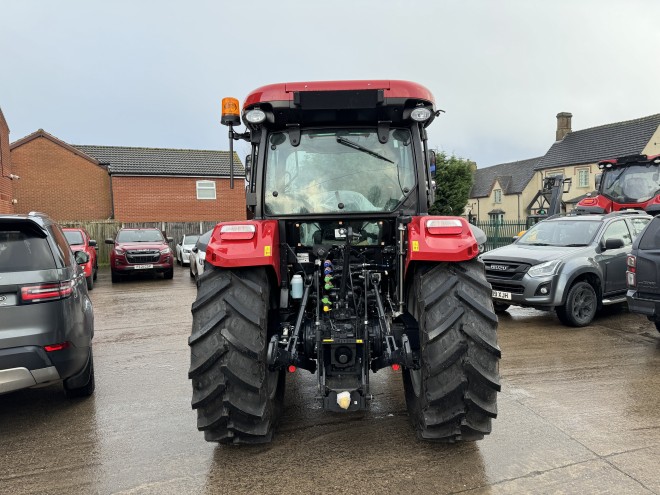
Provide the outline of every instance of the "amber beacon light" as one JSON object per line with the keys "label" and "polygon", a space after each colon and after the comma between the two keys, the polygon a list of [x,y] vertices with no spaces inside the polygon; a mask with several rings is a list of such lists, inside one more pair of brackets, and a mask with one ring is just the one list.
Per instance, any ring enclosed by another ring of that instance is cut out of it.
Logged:
{"label": "amber beacon light", "polygon": [[238,100],[235,98],[228,97],[222,99],[222,110],[221,123],[224,125],[235,125],[240,124],[240,109]]}

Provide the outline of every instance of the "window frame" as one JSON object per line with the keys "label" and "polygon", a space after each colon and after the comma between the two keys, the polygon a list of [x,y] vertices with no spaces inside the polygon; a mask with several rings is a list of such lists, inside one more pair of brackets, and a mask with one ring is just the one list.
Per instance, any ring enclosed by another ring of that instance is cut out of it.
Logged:
{"label": "window frame", "polygon": [[494,189],[493,193],[494,197],[494,203],[497,204],[501,204],[502,202],[502,189]]}
{"label": "window frame", "polygon": [[[580,188],[589,188],[590,186],[590,169],[588,168],[581,168],[576,171],[577,173],[577,187]],[[581,179],[583,173],[587,174],[586,175],[586,178],[584,182],[584,184],[582,184]]]}
{"label": "window frame", "polygon": [[[213,180],[203,179],[205,180],[196,180],[196,200],[217,200],[217,191],[216,182]],[[200,197],[200,191],[211,191],[212,189],[213,197]],[[212,187],[203,187],[208,185],[212,185]]]}

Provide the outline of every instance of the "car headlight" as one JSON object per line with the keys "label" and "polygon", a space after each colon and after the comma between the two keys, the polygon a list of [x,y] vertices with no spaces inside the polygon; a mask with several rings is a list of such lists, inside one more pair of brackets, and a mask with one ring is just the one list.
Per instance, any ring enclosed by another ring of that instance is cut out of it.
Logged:
{"label": "car headlight", "polygon": [[187,253],[186,254],[190,253],[190,250],[188,249],[183,249],[183,253]]}
{"label": "car headlight", "polygon": [[545,277],[553,275],[558,272],[560,265],[561,267],[562,261],[560,260],[553,260],[551,261],[532,266],[527,273],[532,277]]}
{"label": "car headlight", "polygon": [[169,247],[161,250],[160,249],[160,253],[163,254],[169,254],[171,253],[171,249]]}
{"label": "car headlight", "polygon": [[126,252],[121,248],[117,247],[114,250],[115,254],[118,255],[122,255]]}

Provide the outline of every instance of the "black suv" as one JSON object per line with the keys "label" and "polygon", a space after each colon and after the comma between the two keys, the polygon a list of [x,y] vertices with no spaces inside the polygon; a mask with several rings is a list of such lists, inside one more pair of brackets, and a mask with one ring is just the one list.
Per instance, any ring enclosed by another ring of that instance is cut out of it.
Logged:
{"label": "black suv", "polygon": [[660,330],[660,216],[656,216],[634,242],[632,250],[627,259],[627,284],[628,288],[627,299],[630,311],[643,314],[655,323],[656,329]]}
{"label": "black suv", "polygon": [[26,388],[53,383],[62,382],[66,397],[79,397],[92,395],[95,386],[92,350],[93,326],[93,311],[87,288],[84,272],[79,265],[89,261],[89,255],[82,251],[73,253],[60,227],[45,215],[36,213],[24,215],[0,215],[0,394]]}
{"label": "black suv", "polygon": [[625,302],[626,290],[626,257],[630,253],[633,241],[653,217],[641,211],[626,211],[600,215],[572,215],[547,219],[533,226],[513,244],[490,251],[481,256],[485,264],[487,280],[491,283],[495,310],[504,311],[512,304],[546,310],[555,310],[561,322],[566,325],[580,327],[590,324],[600,306]]}

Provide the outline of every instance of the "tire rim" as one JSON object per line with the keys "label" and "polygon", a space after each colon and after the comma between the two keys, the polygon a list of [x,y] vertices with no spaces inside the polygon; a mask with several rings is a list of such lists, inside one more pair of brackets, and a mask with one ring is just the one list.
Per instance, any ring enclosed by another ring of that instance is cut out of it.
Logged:
{"label": "tire rim", "polygon": [[588,288],[586,287],[581,289],[576,293],[572,307],[572,313],[576,320],[581,321],[585,321],[591,318],[595,312],[596,302],[595,294]]}

